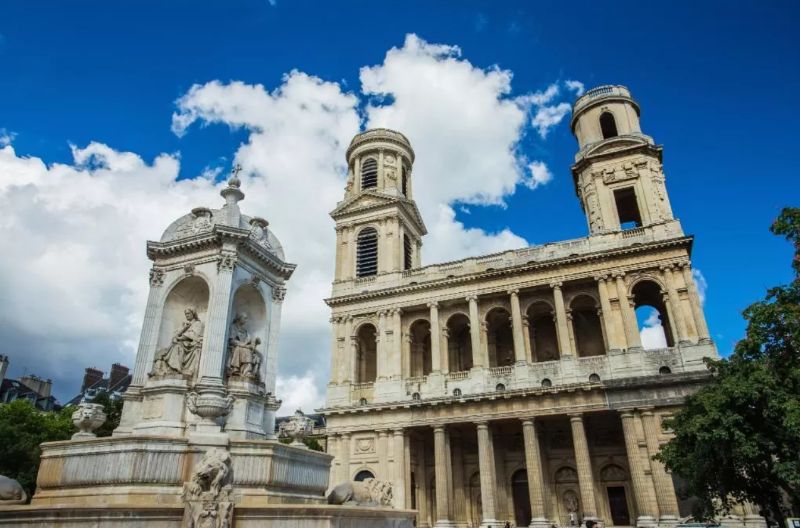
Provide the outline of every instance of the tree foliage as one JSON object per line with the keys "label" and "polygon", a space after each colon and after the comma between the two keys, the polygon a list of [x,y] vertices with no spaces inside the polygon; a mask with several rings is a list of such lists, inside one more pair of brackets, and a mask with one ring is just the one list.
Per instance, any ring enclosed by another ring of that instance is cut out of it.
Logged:
{"label": "tree foliage", "polygon": [[766,298],[749,306],[743,313],[747,323],[746,336],[737,343],[731,356],[726,359],[705,361],[712,376],[709,384],[688,398],[684,407],[669,423],[675,434],[656,457],[685,482],[688,493],[696,497],[695,517],[707,519],[729,510],[735,502],[747,500],[757,505],[781,522],[787,513],[783,506],[787,501],[794,513],[800,513],[800,208],[785,208],[770,230],[789,239],[795,250],[792,265],[795,275],[791,283],[768,290]]}
{"label": "tree foliage", "polygon": [[57,412],[44,412],[37,409],[26,400],[19,400],[6,404],[0,405],[0,474],[18,480],[30,498],[34,493],[41,453],[40,444],[45,442],[69,439],[76,430],[70,418],[75,407],[67,407]]}
{"label": "tree foliage", "polygon": [[123,402],[122,398],[112,399],[108,393],[104,392],[99,392],[90,402],[103,405],[104,411],[107,417],[105,422],[98,429],[93,432],[99,437],[111,436],[113,430],[118,427],[121,417]]}

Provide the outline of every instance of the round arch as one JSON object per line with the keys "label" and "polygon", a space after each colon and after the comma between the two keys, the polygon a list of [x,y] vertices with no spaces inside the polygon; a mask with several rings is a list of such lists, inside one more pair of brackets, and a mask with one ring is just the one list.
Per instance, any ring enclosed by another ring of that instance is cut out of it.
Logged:
{"label": "round arch", "polygon": [[361,324],[355,334],[356,338],[356,349],[355,353],[356,371],[356,383],[366,383],[375,382],[377,375],[377,328],[370,322],[366,322]]}
{"label": "round arch", "polygon": [[674,330],[664,298],[664,290],[660,282],[651,277],[638,278],[631,286],[630,293],[633,300],[641,343],[645,349],[655,349],[675,346],[675,339]]}
{"label": "round arch", "polygon": [[604,355],[606,350],[605,339],[599,313],[599,303],[595,297],[584,292],[573,297],[569,303],[576,350],[578,357],[587,357]]}
{"label": "round arch", "polygon": [[425,376],[431,373],[432,369],[431,328],[430,322],[423,317],[412,322],[409,326],[408,334],[410,337],[410,377],[418,377]]}
{"label": "round arch", "polygon": [[515,357],[513,343],[513,336],[511,324],[511,315],[505,307],[496,306],[490,309],[485,315],[487,344],[489,360],[489,367],[495,367],[513,365]]}
{"label": "round arch", "polygon": [[543,300],[536,300],[528,305],[525,312],[527,317],[530,345],[533,361],[538,362],[559,360],[560,356],[560,351],[554,315],[554,310],[551,304]]}
{"label": "round arch", "polygon": [[457,312],[448,317],[445,327],[447,331],[448,365],[450,372],[461,372],[469,370],[473,367],[473,356],[470,325],[468,315],[462,312]]}

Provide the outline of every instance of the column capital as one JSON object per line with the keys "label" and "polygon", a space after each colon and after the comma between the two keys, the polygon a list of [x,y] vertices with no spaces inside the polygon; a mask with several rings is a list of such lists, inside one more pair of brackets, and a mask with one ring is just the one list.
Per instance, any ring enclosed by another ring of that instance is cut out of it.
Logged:
{"label": "column capital", "polygon": [[484,429],[488,429],[489,425],[488,421],[484,420],[482,421],[478,421],[474,422],[478,430]]}
{"label": "column capital", "polygon": [[392,431],[395,436],[401,436],[405,434],[405,429],[403,428],[394,428]]}
{"label": "column capital", "polygon": [[379,317],[385,317],[387,314],[388,310],[380,310],[376,312],[376,315]]}
{"label": "column capital", "polygon": [[527,327],[530,323],[528,315],[524,315],[521,317],[522,325]]}
{"label": "column capital", "polygon": [[533,417],[523,417],[525,418],[520,418],[520,420],[523,426],[530,424],[532,427],[535,423],[535,418]]}
{"label": "column capital", "polygon": [[583,414],[581,413],[572,413],[574,414],[569,414],[570,422],[583,422]]}
{"label": "column capital", "polygon": [[610,279],[611,275],[607,273],[605,274],[601,274],[594,276],[594,280],[598,282],[605,282],[605,281]]}
{"label": "column capital", "polygon": [[480,323],[480,327],[482,332],[488,332],[488,322],[484,321],[481,321]]}
{"label": "column capital", "polygon": [[431,426],[434,432],[434,433],[441,432],[443,432],[442,433],[446,431],[446,426],[443,424],[433,424]]}
{"label": "column capital", "polygon": [[396,315],[402,315],[403,311],[402,308],[393,308],[389,310],[389,314],[393,316]]}
{"label": "column capital", "polygon": [[635,410],[633,409],[624,409],[626,410],[621,410],[619,411],[619,415],[621,419],[633,419]]}
{"label": "column capital", "polygon": [[691,268],[691,261],[687,261],[682,261],[677,263],[676,265],[680,268],[682,269],[687,268]]}
{"label": "column capital", "polygon": [[466,296],[465,299],[467,302],[476,301],[478,300],[478,296],[477,293],[471,293]]}
{"label": "column capital", "polygon": [[669,264],[663,264],[659,266],[659,269],[663,272],[671,272],[673,269],[675,265],[671,263]]}
{"label": "column capital", "polygon": [[379,436],[386,436],[389,430],[382,428],[379,429],[375,429],[375,432],[378,433]]}
{"label": "column capital", "polygon": [[555,290],[560,290],[563,284],[563,282],[559,281],[554,281],[549,283],[550,288],[554,289]]}
{"label": "column capital", "polygon": [[654,414],[654,407],[644,407],[646,408],[641,408],[639,409],[641,417],[642,416],[653,416]]}
{"label": "column capital", "polygon": [[613,278],[619,281],[620,280],[624,280],[625,276],[626,275],[624,271],[614,271],[612,274]]}
{"label": "column capital", "polygon": [[435,301],[432,301],[427,303],[427,307],[430,309],[436,308],[437,310],[439,307],[439,302]]}
{"label": "column capital", "polygon": [[507,291],[508,294],[512,296],[518,296],[520,290],[517,288],[512,288]]}

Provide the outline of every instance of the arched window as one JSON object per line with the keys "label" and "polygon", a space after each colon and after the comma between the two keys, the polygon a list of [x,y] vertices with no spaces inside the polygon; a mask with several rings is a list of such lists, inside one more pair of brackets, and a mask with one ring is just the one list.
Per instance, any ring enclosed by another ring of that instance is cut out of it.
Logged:
{"label": "arched window", "polygon": [[573,300],[571,304],[571,314],[576,347],[578,357],[583,357],[604,355],[606,350],[600,318],[598,314],[598,308],[594,299],[586,295],[580,295]]}
{"label": "arched window", "polygon": [[673,334],[660,286],[653,281],[645,280],[636,284],[633,289],[634,305],[642,346],[646,349],[658,349],[674,346]]}
{"label": "arched window", "polygon": [[529,307],[527,311],[531,348],[534,361],[538,362],[558,360],[560,356],[556,328],[554,318],[551,307],[547,304],[543,302],[536,302]]}
{"label": "arched window", "polygon": [[513,337],[511,325],[511,316],[509,312],[502,308],[494,308],[486,315],[488,345],[489,367],[509,366],[514,364],[515,356],[513,344]]}
{"label": "arched window", "polygon": [[411,372],[409,373],[411,377],[419,377],[428,375],[432,370],[431,337],[431,332],[430,323],[425,320],[416,320],[410,327],[409,333],[411,338],[410,349],[411,354],[410,363]]}
{"label": "arched window", "polygon": [[373,228],[368,228],[361,231],[358,236],[357,243],[357,267],[356,271],[357,277],[364,277],[376,275],[378,266],[378,232]]}
{"label": "arched window", "polygon": [[403,237],[404,255],[404,269],[407,270],[413,268],[413,262],[412,243],[410,237],[404,233]]}
{"label": "arched window", "polygon": [[542,389],[543,388],[548,388],[552,387],[552,382],[550,379],[546,378],[544,378],[541,382]]}
{"label": "arched window", "polygon": [[368,478],[373,479],[375,478],[373,473],[371,471],[365,470],[361,470],[355,475],[354,480],[358,482],[363,481]]}
{"label": "arched window", "polygon": [[618,133],[616,124],[615,119],[612,113],[606,111],[601,114],[600,119],[600,125],[604,140],[605,139],[618,136]]}
{"label": "arched window", "polygon": [[660,375],[664,375],[671,374],[671,369],[667,366],[662,366],[661,368],[660,366],[659,373]]}
{"label": "arched window", "polygon": [[404,166],[402,167],[401,168],[401,191],[403,195],[403,196],[408,197],[408,181],[407,172],[405,166]]}
{"label": "arched window", "polygon": [[377,351],[376,328],[371,324],[365,324],[359,328],[356,338],[357,338],[356,363],[357,367],[356,371],[357,383],[367,383],[375,381],[377,374]]}
{"label": "arched window", "polygon": [[377,178],[378,168],[377,161],[373,158],[369,158],[364,161],[361,170],[361,190],[377,187]]}
{"label": "arched window", "polygon": [[471,339],[469,323],[469,318],[465,315],[460,313],[454,315],[448,319],[446,326],[447,330],[447,334],[449,369],[452,372],[461,372],[470,370],[473,366]]}

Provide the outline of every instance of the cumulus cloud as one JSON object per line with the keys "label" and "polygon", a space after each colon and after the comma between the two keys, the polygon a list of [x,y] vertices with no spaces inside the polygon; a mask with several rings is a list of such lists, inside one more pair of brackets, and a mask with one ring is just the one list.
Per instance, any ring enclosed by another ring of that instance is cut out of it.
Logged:
{"label": "cumulus cloud", "polygon": [[640,329],[640,333],[642,345],[645,349],[652,349],[667,348],[667,343],[665,335],[665,330],[661,323],[658,311],[652,308],[649,314]]}
{"label": "cumulus cloud", "polygon": [[561,122],[565,116],[571,111],[571,105],[565,101],[556,105],[545,106],[538,108],[531,124],[536,128],[539,134],[543,139],[546,138],[550,130]]}
{"label": "cumulus cloud", "polygon": [[[351,138],[362,127],[388,126],[406,132],[418,154],[414,169],[414,194],[430,231],[422,252],[427,263],[525,246],[527,241],[507,229],[493,232],[467,227],[455,217],[461,206],[502,205],[518,184],[534,188],[552,178],[544,162],[530,162],[520,153],[519,142],[531,125],[541,132],[530,112],[558,104],[559,88],[512,96],[512,73],[499,67],[479,68],[463,58],[457,46],[430,43],[409,34],[402,47],[390,49],[381,63],[360,70],[361,94],[344,92],[342,86],[299,71],[289,72],[273,90],[258,84],[213,81],[191,87],[177,102],[171,128],[189,146],[198,128],[214,124],[246,131],[246,138],[232,157],[243,166],[242,187],[247,196],[241,207],[246,214],[264,216],[285,247],[288,260],[299,264],[285,301],[280,342],[278,397],[285,401],[282,412],[320,407],[329,364],[329,311],[322,299],[329,294],[333,271],[335,234],[328,213],[343,196],[346,171],[344,153]],[[181,174],[179,154],[161,154],[150,160],[99,142],[72,147],[72,163],[49,165],[40,158],[18,156],[9,137],[0,147],[0,237],[10,241],[0,262],[5,298],[0,307],[0,336],[6,353],[54,380],[58,392],[66,397],[77,391],[83,366],[107,367],[114,360],[132,366],[148,288],[144,240],[157,239],[170,222],[198,205],[220,207],[219,167],[209,167],[197,175]]]}
{"label": "cumulus cloud", "polygon": [[579,81],[575,80],[566,80],[565,85],[568,89],[574,92],[576,96],[580,97],[585,91],[585,87],[583,83]]}
{"label": "cumulus cloud", "polygon": [[4,147],[11,144],[16,137],[16,133],[9,131],[4,128],[0,128],[0,147]]}

